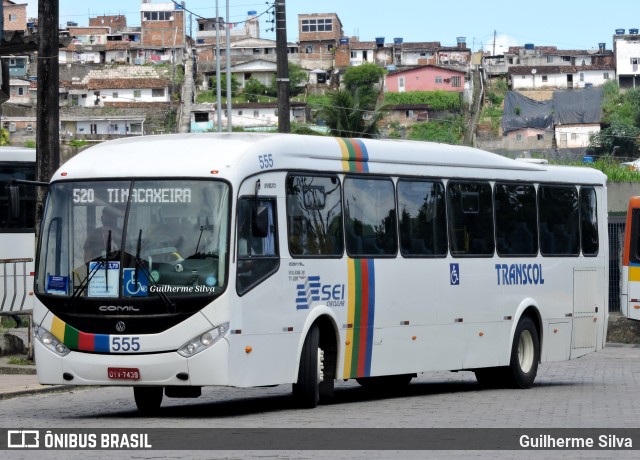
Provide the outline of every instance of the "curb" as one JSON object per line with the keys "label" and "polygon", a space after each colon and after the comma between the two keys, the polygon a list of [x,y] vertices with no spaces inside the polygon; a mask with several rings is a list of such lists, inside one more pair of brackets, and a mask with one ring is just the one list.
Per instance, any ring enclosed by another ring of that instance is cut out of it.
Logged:
{"label": "curb", "polygon": [[58,385],[54,385],[50,386],[40,386],[36,388],[29,388],[22,390],[13,391],[5,393],[0,393],[0,401],[14,398],[19,397],[32,395],[36,394],[57,393],[73,391],[73,390],[86,389],[91,388],[84,386]]}

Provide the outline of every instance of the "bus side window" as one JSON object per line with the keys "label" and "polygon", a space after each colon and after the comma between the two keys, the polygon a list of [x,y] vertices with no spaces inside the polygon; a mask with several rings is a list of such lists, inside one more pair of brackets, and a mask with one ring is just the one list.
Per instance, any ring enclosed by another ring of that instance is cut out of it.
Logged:
{"label": "bus side window", "polygon": [[580,219],[581,239],[583,255],[588,256],[593,256],[597,255],[599,248],[598,227],[597,210],[596,193],[594,189],[583,187],[580,191]]}
{"label": "bus side window", "polygon": [[487,182],[466,182],[450,181],[447,188],[447,199],[449,211],[449,233],[451,244],[451,253],[455,256],[492,256],[494,252],[493,211],[493,200],[491,190],[491,185]]}
{"label": "bus side window", "polygon": [[[256,202],[255,197],[242,197],[238,203],[238,225],[237,252],[238,264],[236,285],[238,294],[242,295],[259,284],[277,271],[279,264],[277,241],[276,211],[275,200],[261,198]],[[262,219],[264,224],[257,225],[256,219]]]}

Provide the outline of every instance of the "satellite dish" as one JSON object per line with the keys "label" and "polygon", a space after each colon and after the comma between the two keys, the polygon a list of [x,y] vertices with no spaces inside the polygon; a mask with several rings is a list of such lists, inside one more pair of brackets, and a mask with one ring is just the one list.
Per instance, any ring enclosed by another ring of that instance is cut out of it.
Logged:
{"label": "satellite dish", "polygon": [[532,69],[531,72],[534,76],[537,72],[537,70],[536,69]]}

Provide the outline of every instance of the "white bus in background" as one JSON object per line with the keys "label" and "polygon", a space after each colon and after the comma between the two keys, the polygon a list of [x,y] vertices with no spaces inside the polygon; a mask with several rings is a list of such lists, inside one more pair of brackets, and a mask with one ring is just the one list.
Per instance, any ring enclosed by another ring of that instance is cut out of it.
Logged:
{"label": "white bus in background", "polygon": [[17,214],[11,211],[10,201],[9,184],[14,180],[34,181],[36,174],[36,153],[35,149],[16,147],[0,147],[0,315],[14,315],[25,312],[31,312],[33,305],[33,285],[35,245],[35,190],[33,186],[19,185],[21,202],[19,206],[20,212]]}
{"label": "white bus in background", "polygon": [[608,309],[608,251],[606,224],[606,176],[594,169],[519,162],[472,148],[430,143],[269,134],[185,134],[115,140],[87,149],[62,166],[52,177],[41,229],[35,287],[37,297],[34,310],[36,364],[41,384],[132,386],[139,410],[157,410],[163,397],[197,397],[207,385],[244,387],[291,384],[298,405],[311,408],[332,396],[335,379],[355,379],[364,386],[406,385],[416,374],[436,370],[472,370],[483,385],[528,388],[534,383],[539,363],[576,358],[605,346]]}

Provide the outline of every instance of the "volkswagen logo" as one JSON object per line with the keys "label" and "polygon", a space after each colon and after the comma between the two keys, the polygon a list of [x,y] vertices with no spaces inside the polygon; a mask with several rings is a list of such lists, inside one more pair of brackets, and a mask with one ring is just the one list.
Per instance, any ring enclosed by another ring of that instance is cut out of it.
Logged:
{"label": "volkswagen logo", "polygon": [[118,321],[116,324],[116,329],[118,332],[122,332],[125,330],[126,326],[124,322],[122,321]]}

